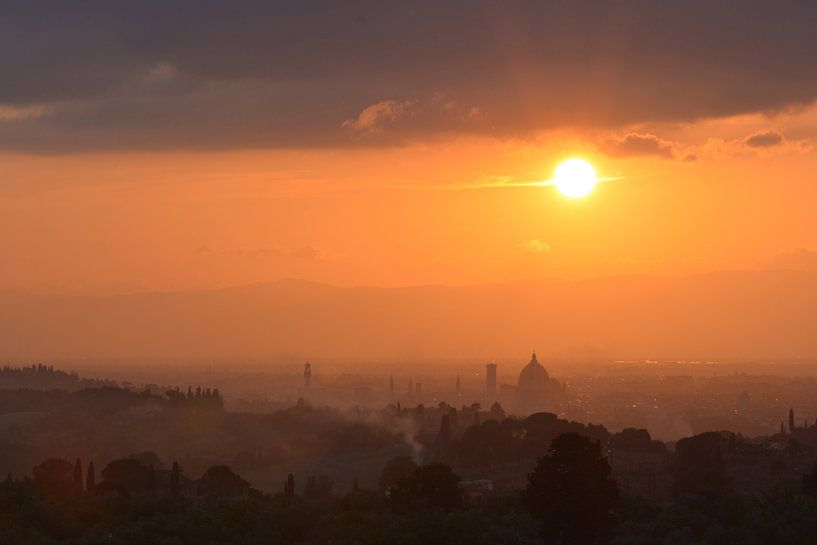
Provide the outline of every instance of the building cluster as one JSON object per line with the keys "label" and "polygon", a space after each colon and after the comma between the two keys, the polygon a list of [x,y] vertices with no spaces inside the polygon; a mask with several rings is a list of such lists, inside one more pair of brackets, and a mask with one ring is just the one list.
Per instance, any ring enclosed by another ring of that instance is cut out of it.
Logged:
{"label": "building cluster", "polygon": [[538,360],[534,350],[529,362],[522,368],[516,385],[502,384],[497,392],[496,376],[497,366],[493,363],[488,364],[486,371],[486,392],[489,396],[494,391],[495,400],[489,397],[488,401],[499,401],[503,406],[508,407],[516,414],[527,414],[554,409],[565,397],[565,391],[563,385],[557,380],[551,377],[545,368]]}
{"label": "building cluster", "polygon": [[405,389],[396,387],[394,374],[389,376],[384,399],[383,390],[379,393],[368,386],[356,386],[349,392],[333,391],[313,384],[313,371],[311,362],[304,363],[303,385],[299,393],[299,397],[317,402],[331,403],[332,398],[336,400],[351,393],[359,404],[377,405],[383,403],[402,402],[405,406],[422,404],[435,405],[439,403],[460,404],[478,403],[487,408],[498,402],[501,406],[509,408],[514,414],[524,415],[544,411],[555,411],[566,400],[565,387],[557,380],[552,378],[533,352],[529,361],[522,368],[515,384],[500,384],[498,378],[498,364],[492,361],[486,365],[485,381],[480,391],[472,391],[464,392],[460,376],[456,376],[453,390],[442,391],[431,388],[424,388],[424,384],[409,377]]}

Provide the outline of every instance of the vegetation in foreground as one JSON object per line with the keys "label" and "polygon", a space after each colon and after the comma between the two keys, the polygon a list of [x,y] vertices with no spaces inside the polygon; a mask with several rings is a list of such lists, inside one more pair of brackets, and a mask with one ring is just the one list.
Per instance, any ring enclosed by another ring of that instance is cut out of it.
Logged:
{"label": "vegetation in foreground", "polygon": [[333,482],[325,476],[310,477],[297,494],[293,476],[284,481],[280,494],[261,494],[226,466],[214,466],[194,482],[186,477],[177,463],[168,471],[155,471],[149,452],[138,458],[115,460],[97,474],[91,464],[85,472],[82,463],[50,458],[34,468],[32,480],[7,478],[0,486],[0,544],[153,544],[164,545],[301,543],[306,544],[511,544],[588,545],[597,543],[726,545],[813,544],[817,529],[817,469],[806,476],[800,491],[778,491],[758,496],[742,495],[730,490],[718,434],[702,434],[681,445],[674,461],[674,499],[661,505],[620,493],[599,443],[573,432],[555,438],[547,454],[539,459],[524,488],[515,495],[466,494],[458,476],[445,464],[435,463],[419,466],[406,456],[393,459],[383,469],[378,490],[361,490],[352,476],[352,491],[339,498],[333,495]]}

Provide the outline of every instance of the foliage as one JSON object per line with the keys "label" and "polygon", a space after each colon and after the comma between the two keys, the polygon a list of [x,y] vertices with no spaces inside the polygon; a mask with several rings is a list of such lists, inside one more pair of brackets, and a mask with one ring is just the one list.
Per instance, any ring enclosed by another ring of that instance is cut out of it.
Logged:
{"label": "foliage", "polygon": [[308,477],[303,493],[306,498],[313,500],[331,499],[334,483],[330,478],[325,475],[320,475],[318,476],[312,476]]}
{"label": "foliage", "polygon": [[613,444],[616,451],[620,451],[646,453],[663,453],[667,452],[666,445],[662,442],[657,440],[653,440],[648,431],[644,429],[626,428],[619,433],[615,433],[612,437]]}
{"label": "foliage", "polygon": [[548,455],[539,459],[534,470],[529,476],[528,485],[522,494],[523,503],[534,518],[542,522],[542,535],[545,543],[571,545],[582,545],[602,542],[612,535],[614,526],[613,508],[619,494],[616,481],[611,478],[611,470],[598,444],[583,436],[573,433],[566,433],[553,440]]}
{"label": "foliage", "polygon": [[0,543],[56,545],[142,545],[147,543],[165,545],[256,545],[281,543],[371,545],[386,543],[402,545],[426,545],[430,543],[533,545],[536,541],[537,525],[513,500],[492,502],[480,505],[465,505],[458,510],[423,509],[401,514],[395,513],[384,494],[360,491],[345,498],[311,501],[296,497],[289,501],[282,501],[283,497],[251,496],[239,501],[217,501],[195,502],[156,495],[121,497],[106,497],[86,493],[78,501],[64,502],[43,497],[31,483],[15,481],[0,485]]}
{"label": "foliage", "polygon": [[398,456],[389,460],[382,471],[379,481],[379,487],[382,492],[386,492],[402,478],[412,473],[417,467],[416,463],[410,456]]}
{"label": "foliage", "polygon": [[52,458],[45,461],[33,468],[32,472],[35,482],[43,493],[54,496],[65,497],[71,493],[74,487],[74,465],[66,460],[56,458]]}
{"label": "foliage", "polygon": [[128,493],[142,493],[147,492],[150,488],[150,469],[134,459],[127,458],[111,461],[102,471],[103,482],[97,488],[103,484],[110,485],[118,490],[124,490]]}
{"label": "foliage", "polygon": [[606,441],[610,434],[603,426],[587,425],[560,419],[553,413],[536,413],[522,420],[508,418],[503,420],[488,420],[466,429],[459,443],[458,453],[460,462],[469,467],[482,467],[537,458],[547,451],[552,440],[561,434],[570,433],[580,434],[594,440]]}
{"label": "foliage", "polygon": [[390,497],[394,508],[398,511],[403,512],[413,510],[438,508],[444,510],[449,510],[460,507],[463,501],[462,493],[459,487],[460,477],[454,474],[450,467],[443,464],[435,463],[419,467],[409,474],[399,479],[390,489]]}
{"label": "foliage", "polygon": [[725,464],[722,453],[730,438],[719,432],[707,432],[679,440],[676,444],[674,467],[674,483],[673,487],[676,494],[692,494],[715,495],[720,493],[726,485]]}

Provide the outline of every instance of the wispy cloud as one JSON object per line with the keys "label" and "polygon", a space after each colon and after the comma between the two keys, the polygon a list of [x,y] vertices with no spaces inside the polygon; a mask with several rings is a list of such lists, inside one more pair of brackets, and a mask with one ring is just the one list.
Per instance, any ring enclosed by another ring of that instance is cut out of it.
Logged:
{"label": "wispy cloud", "polygon": [[[540,180],[524,180],[509,176],[486,176],[475,181],[458,184],[450,184],[438,186],[440,189],[457,190],[503,188],[547,187],[555,185],[556,181],[552,179]],[[625,176],[620,175],[618,176],[605,176],[597,178],[597,182],[602,183],[624,180]],[[638,176],[641,177],[654,175],[655,173]]]}
{"label": "wispy cloud", "polygon": [[41,105],[25,106],[17,106],[0,104],[0,121],[11,121],[40,118],[50,113],[50,108]]}
{"label": "wispy cloud", "polygon": [[373,133],[377,133],[382,131],[385,125],[395,122],[410,114],[412,110],[417,104],[416,100],[401,101],[389,100],[384,100],[373,104],[372,104],[363,109],[356,118],[348,119],[342,123],[342,127],[364,132]]}

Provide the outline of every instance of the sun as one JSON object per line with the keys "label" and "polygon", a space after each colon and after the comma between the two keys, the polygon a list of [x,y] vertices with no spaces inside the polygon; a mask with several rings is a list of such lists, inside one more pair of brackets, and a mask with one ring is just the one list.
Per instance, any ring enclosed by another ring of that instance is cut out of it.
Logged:
{"label": "sun", "polygon": [[582,159],[577,158],[573,158],[564,161],[558,166],[554,174],[553,183],[559,191],[564,195],[571,198],[579,198],[588,195],[593,189],[598,179],[594,169],[591,164]]}

